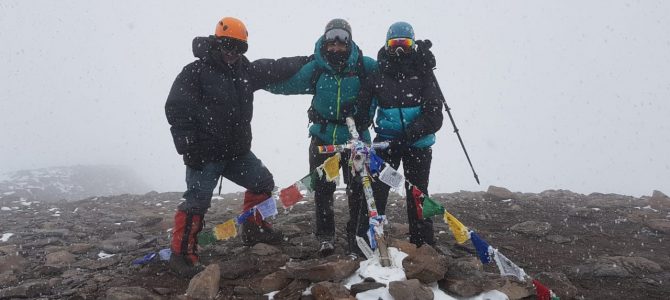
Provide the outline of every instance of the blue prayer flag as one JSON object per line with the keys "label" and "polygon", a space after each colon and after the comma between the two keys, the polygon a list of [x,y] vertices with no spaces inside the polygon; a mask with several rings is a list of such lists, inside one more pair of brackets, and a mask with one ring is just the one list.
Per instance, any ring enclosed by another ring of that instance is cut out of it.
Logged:
{"label": "blue prayer flag", "polygon": [[370,155],[370,162],[369,166],[371,174],[375,174],[380,172],[381,168],[384,164],[384,161],[378,156],[373,152],[371,152]]}
{"label": "blue prayer flag", "polygon": [[490,246],[487,242],[482,239],[473,231],[471,231],[470,234],[470,238],[482,263],[487,264],[491,262],[491,255],[489,251]]}

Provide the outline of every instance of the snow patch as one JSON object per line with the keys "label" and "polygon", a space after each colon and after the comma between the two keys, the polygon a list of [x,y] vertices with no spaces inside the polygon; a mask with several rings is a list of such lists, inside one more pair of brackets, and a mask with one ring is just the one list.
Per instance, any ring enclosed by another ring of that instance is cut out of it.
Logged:
{"label": "snow patch", "polygon": [[0,208],[1,211],[11,211],[11,208],[7,207],[4,207],[4,206]]}
{"label": "snow patch", "polygon": [[106,259],[114,256],[116,254],[109,254],[102,251],[97,255],[99,260]]}
{"label": "snow patch", "polygon": [[14,233],[4,233],[0,239],[1,242],[6,242],[8,241],[10,237],[14,235]]}

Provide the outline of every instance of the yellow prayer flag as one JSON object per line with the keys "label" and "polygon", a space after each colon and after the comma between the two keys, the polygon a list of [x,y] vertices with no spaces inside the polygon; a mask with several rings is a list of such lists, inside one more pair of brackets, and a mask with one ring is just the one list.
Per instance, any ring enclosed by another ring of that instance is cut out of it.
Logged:
{"label": "yellow prayer flag", "polygon": [[323,164],[323,168],[326,174],[326,180],[330,182],[332,182],[336,180],[336,179],[339,175],[340,157],[341,157],[340,153],[336,153],[336,154],[328,158]]}
{"label": "yellow prayer flag", "polygon": [[219,240],[226,240],[237,235],[237,232],[235,224],[235,219],[231,219],[221,224],[216,225],[213,230],[214,234],[218,241]]}
{"label": "yellow prayer flag", "polygon": [[444,216],[445,221],[449,226],[456,240],[459,244],[463,244],[465,242],[469,239],[468,231],[466,227],[458,220],[452,215],[449,212],[445,211]]}

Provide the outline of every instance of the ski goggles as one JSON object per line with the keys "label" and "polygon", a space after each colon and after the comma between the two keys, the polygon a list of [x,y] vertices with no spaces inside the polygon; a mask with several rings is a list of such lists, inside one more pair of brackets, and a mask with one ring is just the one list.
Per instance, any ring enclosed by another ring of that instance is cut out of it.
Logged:
{"label": "ski goggles", "polygon": [[387,41],[386,46],[389,52],[397,54],[401,51],[405,53],[409,53],[414,47],[415,43],[413,39],[405,38],[394,38],[396,39],[391,39]]}
{"label": "ski goggles", "polygon": [[324,35],[324,40],[327,42],[335,41],[339,41],[345,43],[349,43],[351,37],[349,33],[345,30],[337,28],[327,31]]}
{"label": "ski goggles", "polygon": [[239,55],[243,54],[247,51],[248,47],[245,42],[228,39],[215,39],[215,42],[221,51],[229,55]]}

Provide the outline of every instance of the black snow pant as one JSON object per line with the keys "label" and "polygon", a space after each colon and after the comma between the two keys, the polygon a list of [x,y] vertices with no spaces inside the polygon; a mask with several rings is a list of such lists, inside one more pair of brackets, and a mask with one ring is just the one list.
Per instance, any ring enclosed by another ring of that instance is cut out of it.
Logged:
{"label": "black snow pant", "polygon": [[[404,175],[406,179],[427,195],[430,169],[432,158],[432,148],[401,147],[392,149],[378,150],[377,155],[397,170],[402,160]],[[405,185],[406,193],[406,204],[410,235],[410,242],[418,246],[425,244],[434,245],[434,240],[433,223],[432,219],[421,219],[417,218],[416,205],[409,185],[406,181]],[[375,180],[372,185],[379,213],[384,215],[387,201],[390,187],[379,180]]]}
{"label": "black snow pant", "polygon": [[[352,176],[348,164],[349,152],[341,153],[342,157],[340,165],[343,171],[343,177],[344,181],[347,186],[347,191],[349,211],[349,219],[347,223],[347,235],[350,248],[355,244],[355,234],[365,238],[369,222],[368,219],[367,206],[360,179],[357,179]],[[316,237],[321,241],[334,241],[335,237],[335,227],[333,205],[334,199],[333,195],[337,185],[333,182],[327,182],[324,174],[323,178],[317,178],[314,189],[315,195],[316,217]],[[310,171],[314,170],[333,154],[318,154],[318,146],[328,144],[316,137],[312,137],[309,152]]]}

